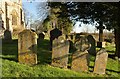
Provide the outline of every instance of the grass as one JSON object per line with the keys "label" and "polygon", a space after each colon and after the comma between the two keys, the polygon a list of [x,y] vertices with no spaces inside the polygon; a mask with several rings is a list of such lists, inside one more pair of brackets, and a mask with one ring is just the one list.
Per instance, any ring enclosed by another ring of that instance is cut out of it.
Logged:
{"label": "grass", "polygon": [[[91,78],[94,77],[102,77],[100,78],[107,77],[118,77],[118,74],[120,71],[118,71],[118,61],[114,59],[110,58],[109,57],[107,63],[106,74],[104,75],[98,75],[93,73],[94,62],[95,60],[95,56],[90,55],[90,61],[89,72],[78,72],[80,73],[71,70],[69,69],[63,69],[51,66],[51,51],[49,49],[49,40],[47,39],[39,41],[38,42],[38,64],[34,66],[31,66],[33,67],[27,65],[21,64],[18,63],[18,58],[17,60],[18,52],[18,48],[17,41],[18,43],[17,39],[15,39],[10,42],[5,42],[3,39],[2,44],[3,42],[2,47],[2,55],[0,57],[0,61],[2,58],[2,77],[74,77],[72,78],[81,77]],[[111,49],[111,45],[110,47],[106,47],[107,50],[109,50],[108,54],[109,53],[114,53],[113,46]]]}

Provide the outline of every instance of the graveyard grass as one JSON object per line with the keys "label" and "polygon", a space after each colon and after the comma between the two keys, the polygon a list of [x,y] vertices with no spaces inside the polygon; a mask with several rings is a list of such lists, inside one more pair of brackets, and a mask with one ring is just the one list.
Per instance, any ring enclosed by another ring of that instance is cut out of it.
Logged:
{"label": "graveyard grass", "polygon": [[[18,63],[18,59],[17,58],[18,54],[18,50],[17,39],[13,39],[15,40],[12,40],[12,42],[5,42],[3,39],[2,44],[2,54],[0,60],[2,57],[2,77],[87,77],[85,78],[90,77],[88,78],[97,77],[118,77],[118,61],[114,59],[110,58],[109,57],[107,63],[106,74],[104,75],[99,75],[92,73],[93,71],[95,58],[94,56],[90,56],[90,65],[89,72],[83,72],[79,73],[71,70],[69,69],[63,69],[51,66],[50,63],[51,65],[51,51],[49,51],[49,40],[47,39],[39,41],[38,42],[38,64],[34,66],[31,67],[27,65],[21,64]],[[110,54],[114,53],[115,50],[113,46],[107,45],[110,46],[105,49],[109,50],[108,53]]]}

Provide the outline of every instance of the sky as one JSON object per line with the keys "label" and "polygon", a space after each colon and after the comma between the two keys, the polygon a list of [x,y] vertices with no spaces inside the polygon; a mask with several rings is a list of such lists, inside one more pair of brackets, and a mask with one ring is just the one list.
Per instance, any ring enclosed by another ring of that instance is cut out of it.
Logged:
{"label": "sky", "polygon": [[[32,16],[32,20],[38,20],[39,19],[37,6],[40,2],[29,0],[23,0],[23,6]],[[79,27],[80,22],[77,22],[73,28],[73,31],[72,32],[80,33],[81,32],[90,32],[88,33],[93,32],[94,34],[95,30],[97,32],[95,28],[95,26],[91,25],[80,24],[82,25],[80,26]],[[43,12],[42,10],[41,12]],[[31,1],[32,1],[32,2],[31,3]]]}
{"label": "sky", "polygon": [[38,19],[37,16],[37,8],[36,8],[39,3],[37,2],[31,2],[33,3],[27,2],[23,2],[22,6],[23,4],[23,9],[24,7],[26,11],[27,10],[33,17],[31,17],[35,20]]}

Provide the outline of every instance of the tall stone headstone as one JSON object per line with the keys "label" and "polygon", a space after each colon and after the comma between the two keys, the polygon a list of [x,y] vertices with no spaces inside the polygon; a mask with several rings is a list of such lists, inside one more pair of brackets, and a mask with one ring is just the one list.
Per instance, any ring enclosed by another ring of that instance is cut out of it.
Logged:
{"label": "tall stone headstone", "polygon": [[88,52],[90,55],[94,55],[95,57],[96,53],[96,42],[93,36],[91,35],[89,35],[87,36],[88,42],[91,46],[89,50],[88,51]]}
{"label": "tall stone headstone", "polygon": [[57,38],[62,35],[62,31],[57,28],[56,28],[50,31],[50,50],[52,50],[52,44],[53,40]]}
{"label": "tall stone headstone", "polygon": [[4,39],[9,41],[12,40],[12,36],[11,31],[7,30],[6,30],[4,32]]}
{"label": "tall stone headstone", "polygon": [[19,33],[18,38],[18,59],[19,63],[28,64],[29,65],[33,65],[37,64],[37,34],[36,33],[26,29],[27,30],[23,30],[23,31]]}
{"label": "tall stone headstone", "polygon": [[73,53],[72,58],[72,64],[71,69],[78,72],[84,71],[84,72],[88,71],[89,63],[89,54],[87,50],[88,48],[89,50],[89,45],[86,38],[82,37],[79,38],[78,37],[75,43],[75,47],[77,48],[77,51]]}
{"label": "tall stone headstone", "polygon": [[45,36],[45,34],[43,33],[39,33],[38,36],[39,41],[40,40],[44,40]]}
{"label": "tall stone headstone", "polygon": [[107,63],[108,54],[105,49],[102,49],[98,52],[97,53],[95,63],[94,69],[94,73],[101,74],[105,74],[106,67]]}
{"label": "tall stone headstone", "polygon": [[69,41],[65,40],[66,39],[62,36],[59,36],[58,39],[53,40],[52,51],[52,65],[58,67],[63,68],[67,68],[68,60],[69,46]]}

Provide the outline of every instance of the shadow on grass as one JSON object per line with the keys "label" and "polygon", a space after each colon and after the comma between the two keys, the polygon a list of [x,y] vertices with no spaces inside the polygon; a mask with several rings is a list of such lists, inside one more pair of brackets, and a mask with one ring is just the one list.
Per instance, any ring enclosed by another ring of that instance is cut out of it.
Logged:
{"label": "shadow on grass", "polygon": [[[2,57],[0,58],[5,59],[12,61],[18,62],[18,40],[17,39],[15,40],[10,41],[2,40]],[[38,41],[37,47],[37,51],[38,49],[37,54],[38,60],[38,64],[46,64],[44,63],[50,64],[51,62],[51,56],[52,58],[51,53],[49,46],[50,48],[50,41],[45,39],[46,40],[38,40],[37,43]]]}
{"label": "shadow on grass", "polygon": [[108,58],[112,58],[112,59],[116,60],[115,57],[116,57],[115,54],[108,54]]}
{"label": "shadow on grass", "polygon": [[50,41],[45,39],[43,40],[38,39],[37,43],[38,41],[37,51],[38,49],[37,55],[38,53],[38,64],[47,64],[45,63],[50,64],[51,64],[52,58],[51,59],[52,55],[52,54],[50,50]]}
{"label": "shadow on grass", "polygon": [[12,41],[6,40],[2,40],[2,59],[7,59],[12,61],[16,61],[17,63],[18,59],[17,57],[18,55],[18,40],[16,39],[14,40],[10,40]]}
{"label": "shadow on grass", "polygon": [[89,71],[92,72],[93,72],[94,68],[94,66],[89,66]]}
{"label": "shadow on grass", "polygon": [[113,50],[107,50],[107,52],[111,53],[115,53],[115,51]]}
{"label": "shadow on grass", "polygon": [[120,71],[110,70],[111,69],[106,69],[106,71],[113,72],[120,74]]}
{"label": "shadow on grass", "polygon": [[[113,72],[119,74],[120,72],[120,71],[110,70],[111,69],[106,69],[106,72]],[[94,71],[94,66],[89,66],[89,71],[92,72]],[[107,73],[106,73],[108,75],[112,75]]]}

